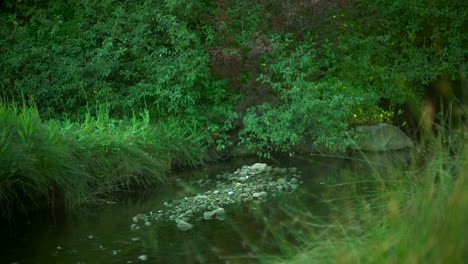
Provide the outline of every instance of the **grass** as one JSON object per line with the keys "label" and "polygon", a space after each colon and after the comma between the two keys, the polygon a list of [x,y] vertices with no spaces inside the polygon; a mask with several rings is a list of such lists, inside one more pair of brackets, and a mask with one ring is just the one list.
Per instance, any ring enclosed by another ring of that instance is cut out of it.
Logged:
{"label": "grass", "polygon": [[301,264],[320,263],[465,263],[468,258],[468,238],[466,234],[466,225],[468,221],[468,152],[464,147],[467,138],[465,130],[461,129],[458,133],[454,131],[449,136],[443,130],[436,136],[427,136],[415,151],[414,160],[404,169],[389,168],[373,170],[371,179],[364,181],[355,173],[351,172],[347,181],[331,187],[319,198],[330,207],[330,215],[326,217],[316,215],[304,206],[293,205],[284,210],[291,216],[289,221],[283,224],[286,228],[272,236],[281,253],[277,255],[259,257],[265,263]]}
{"label": "grass", "polygon": [[204,162],[204,149],[202,145],[203,135],[187,123],[172,119],[164,122],[152,123],[148,111],[125,121],[111,120],[105,112],[100,112],[94,117],[89,114],[80,122],[51,120],[45,121],[39,116],[37,108],[17,105],[0,101],[0,204],[3,216],[9,216],[13,210],[26,210],[47,204],[65,204],[67,208],[104,199],[110,193],[136,187],[149,187],[165,181],[170,170],[176,167],[198,166]]}

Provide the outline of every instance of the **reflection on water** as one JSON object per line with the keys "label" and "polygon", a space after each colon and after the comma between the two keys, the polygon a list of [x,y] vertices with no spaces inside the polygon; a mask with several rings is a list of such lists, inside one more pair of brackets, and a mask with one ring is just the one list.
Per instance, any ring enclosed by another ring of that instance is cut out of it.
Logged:
{"label": "reflection on water", "polygon": [[[220,163],[203,170],[181,172],[176,174],[174,178],[183,178],[149,192],[132,194],[120,200],[118,204],[94,208],[81,209],[72,215],[57,212],[51,216],[50,212],[31,215],[27,218],[17,219],[12,224],[3,224],[1,228],[0,263],[188,263],[253,263],[260,254],[279,254],[282,249],[278,247],[276,234],[292,233],[296,218],[293,212],[308,211],[319,217],[327,217],[327,206],[322,197],[330,197],[329,193],[341,184],[350,181],[374,182],[368,178],[371,172],[379,171],[384,175],[384,168],[390,165],[402,167],[406,160],[406,152],[396,152],[384,154],[373,154],[366,158],[359,155],[343,158],[317,156],[284,160],[278,163],[266,162],[275,167],[297,167],[301,172],[304,183],[296,193],[269,197],[267,202],[236,205],[226,207],[227,220],[194,221],[195,228],[185,232],[180,231],[172,221],[162,221],[136,231],[129,230],[133,216],[143,212],[156,211],[164,207],[164,202],[190,195],[207,188],[194,186],[186,183],[201,178],[211,178],[218,173],[231,172],[243,165],[250,165],[258,161],[254,159],[241,159]],[[363,192],[368,188],[372,188],[372,184],[362,184]],[[372,166],[362,162],[367,159],[373,162]]]}

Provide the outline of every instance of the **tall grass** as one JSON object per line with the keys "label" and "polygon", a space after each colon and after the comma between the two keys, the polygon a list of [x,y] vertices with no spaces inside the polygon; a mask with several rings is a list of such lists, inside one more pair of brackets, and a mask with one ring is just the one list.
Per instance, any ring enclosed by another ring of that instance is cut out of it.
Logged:
{"label": "tall grass", "polygon": [[[464,129],[449,132],[441,129],[437,135],[426,136],[420,146],[415,151],[414,159],[406,169],[389,168],[385,170],[375,169],[366,184],[350,175],[349,181],[332,187],[319,198],[330,207],[330,215],[326,217],[316,215],[303,207],[295,205],[285,210],[291,217],[290,228],[276,234],[276,247],[282,251],[280,256],[260,257],[266,263],[282,263],[286,264],[311,263],[465,263],[468,258],[468,238],[466,231],[468,220],[468,152],[464,147],[467,136]],[[290,237],[294,238],[292,243]]]}
{"label": "tall grass", "polygon": [[133,186],[148,187],[165,181],[168,173],[172,168],[180,166],[196,166],[202,164],[204,160],[203,135],[188,124],[177,120],[170,120],[153,124],[147,111],[129,120],[116,121],[109,118],[105,111],[99,112],[93,117],[89,112],[82,122],[50,120],[46,121],[42,120],[35,107],[20,106],[0,100],[0,205],[4,216],[9,215],[12,210],[21,209],[25,210],[49,203],[63,203],[70,208],[80,204],[97,201],[112,192],[127,189]]}

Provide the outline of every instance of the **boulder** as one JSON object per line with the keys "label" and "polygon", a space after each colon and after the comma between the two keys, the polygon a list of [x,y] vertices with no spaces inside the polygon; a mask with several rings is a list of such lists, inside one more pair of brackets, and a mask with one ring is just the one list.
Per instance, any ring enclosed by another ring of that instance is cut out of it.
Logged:
{"label": "boulder", "polygon": [[362,134],[356,141],[358,149],[365,151],[383,151],[396,150],[415,147],[410,138],[400,129],[398,127],[385,123],[381,123],[376,125],[370,126],[360,126],[356,128],[357,132]]}

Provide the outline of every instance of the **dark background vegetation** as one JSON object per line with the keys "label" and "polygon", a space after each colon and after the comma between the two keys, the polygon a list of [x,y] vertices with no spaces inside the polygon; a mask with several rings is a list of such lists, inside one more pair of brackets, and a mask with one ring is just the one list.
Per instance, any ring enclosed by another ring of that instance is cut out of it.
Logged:
{"label": "dark background vegetation", "polygon": [[76,204],[91,200],[103,193],[161,181],[171,168],[200,165],[211,154],[226,156],[233,147],[244,147],[264,157],[279,152],[291,153],[300,145],[314,145],[317,150],[345,151],[353,147],[353,129],[356,125],[389,122],[401,127],[416,140],[428,126],[422,120],[458,127],[463,120],[461,108],[466,102],[466,2],[461,0],[359,0],[299,0],[287,1],[265,0],[157,0],[76,0],[3,0],[0,7],[0,85],[1,89],[0,150],[0,201],[6,204],[15,200],[35,201],[38,193],[50,199],[59,190],[65,201]]}
{"label": "dark background vegetation", "polygon": [[[240,142],[262,153],[290,149],[295,145],[308,142],[334,150],[344,150],[350,146],[345,134],[353,125],[383,121],[395,122],[400,127],[404,121],[418,120],[425,99],[438,108],[440,102],[463,104],[465,83],[466,35],[466,2],[459,0],[389,1],[347,0],[327,1],[305,0],[283,1],[268,0],[172,1],[113,1],[7,0],[2,2],[0,24],[0,84],[5,94],[17,100],[33,99],[43,117],[80,119],[89,111],[94,112],[104,104],[113,118],[124,118],[147,109],[156,120],[172,117],[194,121],[217,141],[219,148]],[[411,124],[414,131],[418,124]]]}

